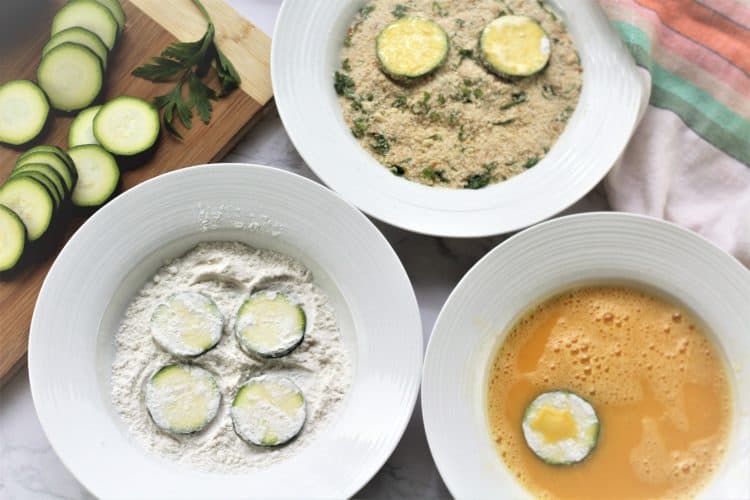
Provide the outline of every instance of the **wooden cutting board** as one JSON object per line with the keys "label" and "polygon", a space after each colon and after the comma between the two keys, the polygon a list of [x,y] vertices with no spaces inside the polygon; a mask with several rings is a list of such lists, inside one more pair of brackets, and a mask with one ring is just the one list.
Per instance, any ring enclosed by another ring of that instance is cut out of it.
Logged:
{"label": "wooden cutting board", "polygon": [[[237,68],[242,80],[241,88],[224,99],[214,102],[211,123],[206,126],[195,116],[192,129],[183,133],[184,142],[176,141],[163,131],[159,146],[154,155],[145,164],[123,171],[121,190],[125,190],[145,180],[165,172],[187,166],[219,160],[232,148],[262,113],[272,97],[269,66],[271,39],[220,0],[202,0],[215,23],[217,44]],[[126,28],[108,62],[103,101],[121,95],[133,95],[148,99],[167,92],[174,85],[153,83],[131,76],[130,72],[176,40],[191,41],[201,38],[206,28],[206,23],[190,0],[121,0],[127,16]],[[0,276],[0,382],[24,356],[27,350],[28,332],[35,302],[44,279],[55,257],[69,238],[90,214],[70,210],[53,220],[54,232],[33,248],[32,255],[24,257],[23,265],[6,276]],[[19,78],[34,79],[42,48],[48,39],[52,17],[67,0],[1,0],[0,12],[0,84]],[[66,148],[69,124],[73,117],[58,114],[53,117],[47,131],[37,142]],[[7,178],[20,151],[0,145],[0,182]]]}

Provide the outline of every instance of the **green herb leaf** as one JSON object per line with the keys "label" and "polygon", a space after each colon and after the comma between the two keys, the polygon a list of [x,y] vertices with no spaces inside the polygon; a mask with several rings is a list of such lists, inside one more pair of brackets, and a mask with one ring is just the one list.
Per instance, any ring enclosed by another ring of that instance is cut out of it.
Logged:
{"label": "green herb leaf", "polygon": [[390,164],[389,169],[394,175],[399,176],[403,176],[405,172],[405,169],[401,166],[397,164]]}
{"label": "green herb leaf", "polygon": [[409,9],[409,7],[405,5],[401,4],[397,4],[392,11],[392,15],[397,18],[401,18],[404,17]]}
{"label": "green herb leaf", "polygon": [[406,107],[407,103],[407,96],[403,95],[401,96],[396,97],[392,104],[393,107],[398,108],[402,108]]}
{"label": "green herb leaf", "polygon": [[[199,40],[188,42],[176,42],[165,48],[159,56],[152,57],[150,63],[143,64],[132,72],[134,76],[155,82],[176,81],[174,88],[166,94],[154,98],[153,102],[156,107],[163,110],[163,121],[168,131],[179,140],[183,138],[174,125],[174,119],[176,114],[185,128],[191,129],[193,108],[204,123],[208,123],[211,117],[212,107],[211,100],[226,96],[240,85],[241,79],[236,69],[231,62],[215,45],[215,27],[206,9],[199,0],[193,0],[193,4],[198,8],[207,22],[206,32]],[[219,94],[200,79],[214,66],[220,83]],[[188,98],[183,97],[183,89],[186,82],[188,86]]]}
{"label": "green herb leaf", "polygon": [[369,5],[362,7],[359,11],[359,13],[362,18],[362,19],[366,19],[369,15],[371,13],[375,10],[375,6],[373,5]]}
{"label": "green herb leaf", "polygon": [[370,147],[377,153],[381,155],[386,155],[390,150],[390,144],[387,138],[383,134],[379,133],[375,133],[370,135],[374,140],[374,142],[370,144]]}
{"label": "green herb leaf", "polygon": [[527,169],[531,168],[537,164],[540,160],[540,158],[536,156],[532,156],[534,157],[529,157],[526,161],[523,166],[523,168]]}
{"label": "green herb leaf", "polygon": [[334,77],[334,88],[338,95],[341,95],[350,98],[354,98],[355,84],[352,78],[345,74],[340,72],[336,71]]}
{"label": "green herb leaf", "polygon": [[349,58],[347,58],[342,61],[341,67],[343,71],[350,72],[351,70],[351,66]]}
{"label": "green herb leaf", "polygon": [[522,91],[511,94],[511,101],[505,104],[500,107],[501,110],[505,110],[520,104],[528,100],[527,94]]}

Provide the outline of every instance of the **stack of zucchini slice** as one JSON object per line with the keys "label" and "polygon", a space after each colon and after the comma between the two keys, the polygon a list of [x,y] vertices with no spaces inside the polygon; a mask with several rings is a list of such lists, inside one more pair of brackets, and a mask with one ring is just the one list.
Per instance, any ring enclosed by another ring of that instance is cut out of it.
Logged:
{"label": "stack of zucchini slice", "polygon": [[37,145],[20,155],[10,176],[0,188],[0,272],[10,270],[19,262],[27,241],[38,241],[47,231],[55,215],[69,198],[73,205],[81,207],[98,207],[112,197],[119,183],[120,173],[117,158],[134,157],[148,151],[155,145],[161,130],[158,110],[145,100],[128,96],[118,97],[102,105],[91,106],[101,93],[109,55],[125,26],[126,16],[118,0],[71,0],[58,11],[53,20],[50,39],[43,48],[41,61],[37,69],[37,83],[27,80],[10,81],[0,86],[0,142],[16,147],[29,144],[40,136],[48,120],[50,107],[63,112],[80,111],[70,125],[67,153],[57,146]]}

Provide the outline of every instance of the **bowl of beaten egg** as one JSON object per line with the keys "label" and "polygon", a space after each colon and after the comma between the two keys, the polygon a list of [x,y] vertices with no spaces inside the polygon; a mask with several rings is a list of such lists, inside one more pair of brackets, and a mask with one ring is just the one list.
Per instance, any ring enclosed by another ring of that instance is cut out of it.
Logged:
{"label": "bowl of beaten egg", "polygon": [[747,498],[750,488],[750,308],[750,271],[696,234],[659,220],[627,214],[594,213],[560,218],[528,229],[504,242],[475,265],[450,296],[435,325],[427,351],[422,381],[422,405],[428,442],[438,468],[452,494],[459,498]]}

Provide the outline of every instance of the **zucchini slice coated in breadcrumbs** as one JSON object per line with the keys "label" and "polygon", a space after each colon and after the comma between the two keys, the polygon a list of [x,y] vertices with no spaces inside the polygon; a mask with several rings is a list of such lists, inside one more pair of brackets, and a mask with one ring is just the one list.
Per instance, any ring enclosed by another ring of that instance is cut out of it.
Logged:
{"label": "zucchini slice coated in breadcrumbs", "polygon": [[149,414],[156,425],[165,431],[176,434],[187,434],[197,432],[205,428],[215,417],[220,406],[221,394],[214,376],[206,370],[195,365],[183,364],[173,364],[165,366],[156,372],[147,383],[146,388],[145,401]]}
{"label": "zucchini slice coated in breadcrumbs", "polygon": [[303,341],[306,325],[306,317],[302,308],[290,300],[289,296],[273,291],[261,291],[253,294],[238,309],[235,325],[235,334],[241,346],[246,352],[265,358],[277,358],[288,354],[296,348]]}
{"label": "zucchini slice coated in breadcrumbs", "polygon": [[262,375],[249,380],[240,387],[232,404],[231,415],[235,431],[244,441],[259,446],[278,446],[289,442],[301,432],[306,419],[306,402],[301,389],[289,378],[277,375]]}
{"label": "zucchini slice coated in breadcrumbs", "polygon": [[219,341],[221,337],[224,323],[223,317],[217,306],[211,298],[200,293],[192,292],[181,292],[173,295],[155,309],[151,321],[151,333],[154,339],[163,349],[177,356],[197,356],[214,347]]}
{"label": "zucchini slice coated in breadcrumbs", "polygon": [[438,69],[446,60],[449,50],[449,38],[445,31],[438,25],[432,21],[416,17],[404,17],[389,24],[380,32],[376,39],[376,50],[379,63],[384,72],[396,80],[408,81],[428,75]]}
{"label": "zucchini slice coated in breadcrumbs", "polygon": [[506,15],[498,18],[487,25],[480,35],[479,46],[480,57],[485,66],[491,71],[500,76],[521,77],[533,75],[543,70],[549,62],[551,47],[551,42],[547,34],[538,22],[526,16],[512,15]]}
{"label": "zucchini slice coated in breadcrumbs", "polygon": [[535,455],[545,462],[552,465],[571,465],[584,460],[596,447],[599,436],[600,425],[598,416],[590,403],[572,392],[556,391],[543,393],[533,400],[524,413],[522,428],[526,443]]}

